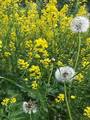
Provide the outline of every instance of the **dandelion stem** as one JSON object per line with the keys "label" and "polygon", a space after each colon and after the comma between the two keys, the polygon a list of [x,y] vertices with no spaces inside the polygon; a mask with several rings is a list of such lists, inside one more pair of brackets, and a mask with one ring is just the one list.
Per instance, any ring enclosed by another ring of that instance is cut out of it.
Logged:
{"label": "dandelion stem", "polygon": [[78,49],[77,56],[75,64],[75,70],[76,68],[78,63],[80,51],[81,41],[80,32],[79,35],[79,40]]}
{"label": "dandelion stem", "polygon": [[32,117],[30,113],[30,120],[32,120]]}
{"label": "dandelion stem", "polygon": [[67,97],[67,93],[66,84],[64,81],[64,86],[65,98],[66,103],[69,116],[70,120],[74,120],[72,118],[70,109]]}

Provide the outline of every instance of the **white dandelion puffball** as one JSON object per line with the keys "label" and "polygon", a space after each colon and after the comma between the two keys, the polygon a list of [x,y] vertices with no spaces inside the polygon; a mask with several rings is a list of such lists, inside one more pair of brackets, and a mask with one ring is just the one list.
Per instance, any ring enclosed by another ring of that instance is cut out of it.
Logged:
{"label": "white dandelion puffball", "polygon": [[71,23],[71,30],[74,32],[86,32],[88,30],[89,26],[89,19],[86,17],[82,16],[78,16],[74,18]]}
{"label": "white dandelion puffball", "polygon": [[37,108],[36,104],[31,101],[27,102],[23,102],[23,111],[26,113],[30,113],[28,114],[35,113],[37,112]]}
{"label": "white dandelion puffball", "polygon": [[58,82],[66,82],[64,81],[69,82],[71,81],[75,78],[73,78],[75,74],[75,72],[73,68],[68,66],[64,67],[61,67],[57,69],[55,73],[55,77]]}

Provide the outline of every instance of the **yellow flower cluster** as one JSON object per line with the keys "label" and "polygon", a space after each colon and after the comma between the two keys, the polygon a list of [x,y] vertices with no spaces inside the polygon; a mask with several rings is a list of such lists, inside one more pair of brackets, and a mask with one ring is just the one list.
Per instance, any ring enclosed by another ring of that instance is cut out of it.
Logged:
{"label": "yellow flower cluster", "polygon": [[90,117],[90,107],[89,106],[85,108],[84,111],[84,115],[88,117],[89,119]]}
{"label": "yellow flower cluster", "polygon": [[59,103],[63,102],[65,97],[64,94],[60,93],[55,99],[56,104],[57,103]]}
{"label": "yellow flower cluster", "polygon": [[82,63],[83,68],[84,67],[88,65],[90,62],[85,58],[83,58]]}
{"label": "yellow flower cluster", "polygon": [[10,99],[10,103],[16,103],[16,98],[14,97]]}
{"label": "yellow flower cluster", "polygon": [[17,64],[18,62],[18,68],[21,70],[27,69],[29,67],[29,63],[27,62],[23,59],[18,59]]}
{"label": "yellow flower cluster", "polygon": [[[76,48],[77,48],[77,43],[78,45],[75,35],[69,31],[71,21],[73,17],[70,13],[68,16],[69,9],[69,5],[65,4],[59,11],[57,8],[57,0],[49,0],[49,2],[46,1],[48,0],[45,0],[47,3],[45,7],[41,10],[41,14],[39,14],[38,6],[35,2],[28,0],[24,0],[25,2],[25,8],[22,4],[21,0],[0,0],[0,32],[0,44],[0,55],[5,57],[4,58],[4,59],[10,57],[10,60],[15,60],[13,56],[16,56],[18,60],[17,61],[18,68],[21,70],[27,70],[24,75],[23,78],[27,84],[30,77],[31,80],[32,78],[31,85],[32,89],[36,90],[39,86],[39,80],[45,71],[45,69],[40,69],[39,64],[44,67],[49,69],[49,65],[52,65],[49,56],[54,57],[56,58],[55,62],[51,61],[57,66],[54,66],[54,68],[64,66],[63,62],[65,65],[69,63],[70,66],[73,66],[74,62],[74,56],[77,51],[76,49],[73,52],[74,41],[76,42],[74,48]],[[81,64],[83,64],[79,67],[84,67],[88,64],[90,63],[88,57],[89,59],[89,55],[86,55],[86,52],[88,52],[90,48],[90,38],[86,38],[87,32],[86,34],[84,43],[82,40],[81,51],[81,56],[78,58],[82,59]],[[76,16],[85,16],[87,15],[87,11],[85,6],[81,6]],[[1,104],[6,106],[10,103],[14,103],[16,102],[16,98],[5,98],[2,102]],[[64,101],[65,97],[64,93],[60,93],[55,99],[55,103],[60,103]],[[6,73],[9,69],[11,70],[14,66],[11,62],[9,66],[8,64],[8,59],[7,61],[7,66],[5,63],[4,65],[4,60],[1,60],[0,62],[3,63],[3,67],[0,69],[5,69],[6,67]],[[76,76],[76,80],[80,81],[84,80],[84,76],[81,72]],[[88,111],[90,111],[88,106],[86,109],[85,107],[85,115],[90,116]],[[71,94],[70,99],[76,99],[76,96],[72,95]],[[53,41],[55,41],[54,44],[55,45],[53,48],[52,45]],[[78,2],[85,1],[87,0],[78,0]],[[52,79],[54,79],[53,74],[51,75]],[[45,76],[47,80],[47,78],[49,76]],[[62,52],[59,52],[59,48],[60,50]],[[52,52],[50,52],[54,50],[56,51]],[[25,58],[23,59],[18,59],[20,58]],[[82,37],[83,39],[83,35],[82,33]],[[54,48],[55,47],[55,49],[51,49]],[[75,0],[70,0],[73,1]],[[53,53],[54,55],[51,54]],[[17,57],[20,56],[19,58]]]}
{"label": "yellow flower cluster", "polygon": [[16,37],[16,32],[14,31],[12,32],[11,33],[10,37],[12,41],[15,41]]}
{"label": "yellow flower cluster", "polygon": [[16,50],[15,45],[16,44],[12,41],[10,41],[9,46],[11,52],[14,52]]}
{"label": "yellow flower cluster", "polygon": [[68,11],[68,5],[66,3],[60,11],[59,14],[60,18],[61,18],[65,17]]}
{"label": "yellow flower cluster", "polygon": [[46,5],[46,9],[43,9],[42,11],[43,15],[41,19],[43,19],[41,20],[45,22],[44,25],[46,23],[47,26],[48,24],[50,28],[55,28],[57,26],[58,16],[58,9],[56,7],[56,2],[51,2],[51,1]]}
{"label": "yellow flower cluster", "polygon": [[31,61],[33,58],[36,59],[44,58],[48,57],[48,53],[47,49],[48,47],[48,43],[45,39],[41,38],[39,38],[37,39],[33,40],[35,41],[31,40],[25,40],[24,45],[22,43],[22,47],[24,47],[26,52],[27,52],[28,57]]}
{"label": "yellow flower cluster", "polygon": [[12,55],[11,54],[11,53],[7,51],[4,52],[4,57],[7,58]]}
{"label": "yellow flower cluster", "polygon": [[8,98],[7,98],[3,99],[4,100],[0,103],[3,105],[7,106],[9,104],[9,100],[11,99]]}
{"label": "yellow flower cluster", "polygon": [[60,24],[60,27],[62,32],[63,32],[67,29],[65,28],[69,29],[70,27],[71,20],[74,18],[71,16],[69,16],[67,15],[69,7],[66,3],[61,10],[59,12],[59,16],[60,22],[59,20]]}
{"label": "yellow flower cluster", "polygon": [[32,41],[30,40],[26,40],[25,43],[25,48],[29,50],[32,50]]}
{"label": "yellow flower cluster", "polygon": [[46,49],[48,48],[48,44],[46,40],[41,38],[37,39],[36,39],[34,43],[34,48],[35,58],[46,57],[48,57],[48,53]]}
{"label": "yellow flower cluster", "polygon": [[35,42],[35,47],[38,48],[44,48],[42,49],[48,48],[48,43],[45,39],[39,38],[40,39],[36,39]]}
{"label": "yellow flower cluster", "polygon": [[36,79],[40,79],[41,75],[40,69],[39,66],[32,65],[29,69],[30,77]]}
{"label": "yellow flower cluster", "polygon": [[8,98],[2,99],[4,100],[0,103],[5,106],[6,106],[10,104],[11,103],[16,103],[16,98],[14,97],[12,98]]}
{"label": "yellow flower cluster", "polygon": [[[26,53],[27,51],[28,58],[31,60],[33,56],[33,44],[32,40],[25,40],[24,44],[25,45],[21,47],[23,48],[24,46]],[[23,45],[23,44],[22,43],[22,45]]]}
{"label": "yellow flower cluster", "polygon": [[84,77],[82,73],[80,73],[76,76],[76,80],[78,80],[80,82],[84,80]]}
{"label": "yellow flower cluster", "polygon": [[48,58],[47,58],[43,60],[40,60],[41,63],[47,68],[51,62],[52,61]]}
{"label": "yellow flower cluster", "polygon": [[47,40],[50,40],[48,41],[52,40],[52,39],[54,36],[54,30],[53,32],[54,28],[56,28],[57,27],[59,19],[58,20],[59,16],[58,18],[59,13],[57,8],[56,5],[57,1],[55,2],[56,1],[52,2],[54,1],[49,1],[45,8],[43,9],[42,10],[42,14],[41,18],[38,22],[38,24],[40,27],[41,32],[46,36]]}
{"label": "yellow flower cluster", "polygon": [[60,26],[62,31],[64,32],[66,29],[66,28],[69,29],[70,28],[70,24],[73,18],[74,17],[69,16],[71,17],[65,16],[60,22]]}
{"label": "yellow flower cluster", "polygon": [[17,13],[15,13],[15,17],[17,22],[21,27],[20,28],[22,33],[26,33],[27,35],[30,34],[31,34],[33,37],[36,32],[36,28],[37,22],[35,21],[39,19],[39,15],[37,9],[37,4],[33,2],[27,2],[29,1],[26,2],[25,0],[25,4],[28,6],[28,10],[26,11],[23,9],[22,9],[18,12],[14,11]]}
{"label": "yellow flower cluster", "polygon": [[80,8],[77,14],[77,16],[86,16],[87,14],[88,13],[85,5],[81,6],[80,7]]}
{"label": "yellow flower cluster", "polygon": [[35,90],[38,89],[38,83],[35,81],[33,81],[31,86],[33,87],[31,88]]}
{"label": "yellow flower cluster", "polygon": [[[65,95],[61,93],[55,98],[55,102],[58,103],[60,103],[64,101],[65,99]],[[76,96],[72,95],[69,97],[74,100],[75,98],[76,100]]]}

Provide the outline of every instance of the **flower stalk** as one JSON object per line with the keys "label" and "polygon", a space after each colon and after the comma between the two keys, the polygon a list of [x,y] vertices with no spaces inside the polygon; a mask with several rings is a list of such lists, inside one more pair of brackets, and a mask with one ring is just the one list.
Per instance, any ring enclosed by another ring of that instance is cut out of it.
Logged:
{"label": "flower stalk", "polygon": [[76,59],[75,66],[75,70],[76,70],[78,63],[80,52],[81,40],[80,34],[79,32],[79,37],[78,42],[79,40],[78,45],[78,50]]}
{"label": "flower stalk", "polygon": [[68,112],[70,120],[73,120],[72,117],[69,104],[68,101],[67,94],[66,83],[64,81],[64,88],[65,96],[65,100]]}
{"label": "flower stalk", "polygon": [[30,113],[30,120],[32,120],[32,117]]}

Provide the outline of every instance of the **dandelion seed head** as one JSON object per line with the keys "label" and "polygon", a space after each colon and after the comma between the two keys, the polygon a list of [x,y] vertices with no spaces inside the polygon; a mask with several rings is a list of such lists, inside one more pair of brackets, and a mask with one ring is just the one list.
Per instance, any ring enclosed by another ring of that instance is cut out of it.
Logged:
{"label": "dandelion seed head", "polygon": [[71,30],[74,32],[86,32],[88,30],[89,26],[89,21],[87,17],[82,16],[78,16],[74,18],[71,23]]}
{"label": "dandelion seed head", "polygon": [[61,67],[57,69],[55,73],[55,77],[58,82],[66,82],[64,81],[68,82],[72,81],[75,74],[75,72],[73,68],[68,66],[64,67]]}
{"label": "dandelion seed head", "polygon": [[37,111],[37,107],[35,103],[35,102],[30,100],[29,102],[25,102],[27,101],[23,102],[23,110],[24,112],[29,114],[34,113],[38,112]]}

